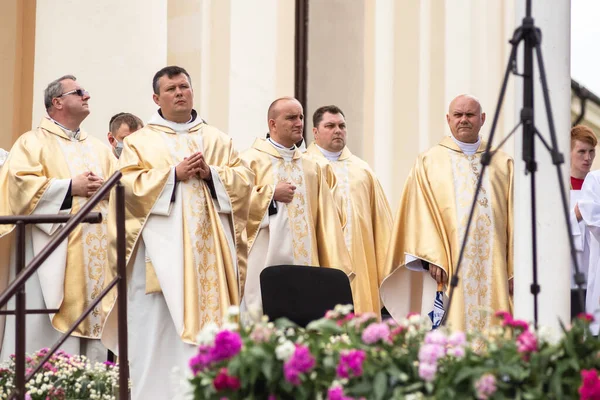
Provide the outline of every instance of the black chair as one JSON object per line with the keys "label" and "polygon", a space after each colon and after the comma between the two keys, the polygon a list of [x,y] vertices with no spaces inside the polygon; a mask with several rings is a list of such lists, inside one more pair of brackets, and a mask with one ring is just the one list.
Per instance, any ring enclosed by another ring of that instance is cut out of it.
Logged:
{"label": "black chair", "polygon": [[332,309],[338,304],[354,304],[349,280],[345,273],[337,269],[305,266],[283,265],[266,267],[261,273],[260,280],[263,309],[263,313],[273,320],[283,317],[287,318],[301,327],[305,327],[309,322],[322,318],[328,310]]}

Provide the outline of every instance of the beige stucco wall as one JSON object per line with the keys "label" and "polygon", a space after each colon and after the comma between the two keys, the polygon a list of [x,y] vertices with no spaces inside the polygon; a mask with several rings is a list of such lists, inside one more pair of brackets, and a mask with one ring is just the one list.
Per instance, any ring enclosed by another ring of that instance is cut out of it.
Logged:
{"label": "beige stucco wall", "polygon": [[99,2],[72,0],[38,0],[35,45],[35,64],[33,84],[33,110],[32,123],[36,125],[45,114],[43,103],[43,91],[48,83],[64,74],[73,74],[91,95],[90,106],[91,113],[82,125],[85,130],[107,143],[106,136],[110,117],[120,111],[132,112],[146,121],[156,108],[152,100],[152,77],[157,70],[165,65],[167,57],[166,24],[167,5],[165,0],[107,0]]}

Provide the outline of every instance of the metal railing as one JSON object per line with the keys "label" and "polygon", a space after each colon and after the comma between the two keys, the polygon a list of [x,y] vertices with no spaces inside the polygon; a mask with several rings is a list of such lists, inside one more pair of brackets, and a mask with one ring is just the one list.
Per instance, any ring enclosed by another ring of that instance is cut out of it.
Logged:
{"label": "metal railing", "polygon": [[[129,380],[127,330],[127,295],[125,246],[125,208],[124,189],[120,182],[122,172],[115,172],[83,206],[79,212],[73,215],[36,215],[0,216],[0,225],[15,225],[16,233],[16,277],[0,295],[0,308],[4,307],[11,297],[15,296],[15,310],[0,311],[0,315],[15,315],[16,346],[15,357],[15,390],[10,394],[9,399],[25,400],[26,385],[68,338],[81,322],[86,318],[108,293],[112,289],[117,285],[118,319],[119,371],[119,400],[128,400]],[[26,309],[26,300],[25,283],[37,270],[49,256],[69,235],[79,223],[101,223],[102,215],[91,210],[106,197],[113,186],[116,186],[117,265],[117,275],[88,307],[72,326],[60,338],[34,369],[27,375],[25,362],[26,350],[26,314],[58,313],[57,309]],[[66,223],[52,237],[46,246],[25,266],[25,225],[39,223]]]}

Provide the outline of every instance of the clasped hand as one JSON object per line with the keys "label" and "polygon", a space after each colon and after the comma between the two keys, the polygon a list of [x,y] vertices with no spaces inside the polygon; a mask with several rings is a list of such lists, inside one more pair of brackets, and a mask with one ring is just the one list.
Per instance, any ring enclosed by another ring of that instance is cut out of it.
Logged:
{"label": "clasped hand", "polygon": [[176,175],[178,181],[186,181],[192,177],[198,175],[202,179],[208,179],[210,176],[210,168],[206,162],[201,152],[197,152],[188,157],[184,158],[184,160],[177,165],[175,169]]}
{"label": "clasped hand", "polygon": [[101,187],[104,182],[103,178],[97,175],[90,171],[87,171],[73,178],[71,182],[71,196],[90,197]]}

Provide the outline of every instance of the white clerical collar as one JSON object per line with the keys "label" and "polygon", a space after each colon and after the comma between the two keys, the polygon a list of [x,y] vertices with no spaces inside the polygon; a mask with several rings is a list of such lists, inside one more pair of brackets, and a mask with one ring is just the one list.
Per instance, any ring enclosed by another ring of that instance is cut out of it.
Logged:
{"label": "white clerical collar", "polygon": [[165,119],[162,115],[160,108],[151,118],[148,122],[148,124],[161,125],[170,128],[176,132],[188,132],[192,128],[198,125],[198,123],[203,122],[202,118],[198,118],[198,114],[195,110],[192,110],[191,117],[189,121],[185,123],[179,123]]}
{"label": "white clerical collar", "polygon": [[80,128],[78,128],[74,131],[71,130],[66,127],[57,121],[48,116],[48,119],[60,127],[67,136],[72,140],[78,140],[80,136]]}
{"label": "white clerical collar", "polygon": [[275,141],[270,137],[266,139],[279,153],[284,159],[288,161],[292,159],[294,154],[296,150],[296,146],[295,145],[290,148],[288,148]]}
{"label": "white clerical collar", "polygon": [[320,147],[320,146],[315,143],[315,145],[322,153],[325,158],[330,161],[337,161],[341,155],[343,150],[342,150],[338,152],[331,152],[327,150]]}
{"label": "white clerical collar", "polygon": [[472,155],[475,154],[480,145],[481,141],[481,136],[479,136],[477,142],[473,143],[466,143],[462,142],[457,139],[451,134],[451,137],[464,154],[468,155]]}

